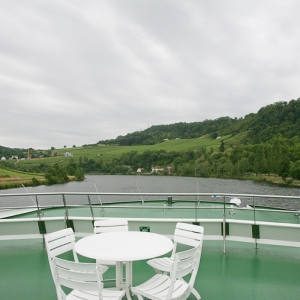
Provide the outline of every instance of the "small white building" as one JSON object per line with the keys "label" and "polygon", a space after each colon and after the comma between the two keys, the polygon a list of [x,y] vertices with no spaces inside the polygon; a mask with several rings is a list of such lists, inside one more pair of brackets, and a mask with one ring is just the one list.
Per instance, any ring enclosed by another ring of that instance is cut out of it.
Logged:
{"label": "small white building", "polygon": [[4,157],[1,157],[2,162],[3,161],[7,159],[3,156]]}
{"label": "small white building", "polygon": [[144,169],[145,168],[138,168],[137,171],[137,173],[141,173]]}
{"label": "small white building", "polygon": [[69,157],[74,156],[69,152],[65,152],[64,155],[65,157]]}
{"label": "small white building", "polygon": [[162,168],[158,166],[154,167],[151,168],[151,173],[157,172],[155,173],[160,172],[164,171],[164,168]]}
{"label": "small white building", "polygon": [[18,155],[12,155],[11,159],[17,159],[18,161]]}

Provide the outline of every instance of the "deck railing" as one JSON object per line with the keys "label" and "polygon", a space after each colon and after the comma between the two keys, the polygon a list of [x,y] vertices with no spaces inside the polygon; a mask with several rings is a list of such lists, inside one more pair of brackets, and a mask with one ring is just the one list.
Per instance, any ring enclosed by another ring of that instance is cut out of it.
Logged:
{"label": "deck railing", "polygon": [[[59,222],[61,227],[72,227],[78,234],[89,233],[90,229],[86,230],[88,222],[101,218],[122,217],[128,218],[132,224],[153,224],[153,222],[174,223],[181,221],[204,225],[206,229],[206,238],[223,240],[224,249],[225,253],[226,240],[254,242],[257,248],[258,243],[281,243],[300,247],[300,197],[290,196],[239,194],[204,193],[103,193],[99,192],[87,193],[66,192],[62,193],[32,193],[28,192],[17,194],[0,194],[0,237],[4,239],[9,236],[19,236],[18,232],[10,231],[8,224],[23,224],[30,222],[38,223],[39,234],[43,235],[57,228]],[[274,235],[275,230],[279,233],[279,239]],[[237,199],[241,199],[241,206],[237,205]],[[26,228],[22,231],[26,235]]]}

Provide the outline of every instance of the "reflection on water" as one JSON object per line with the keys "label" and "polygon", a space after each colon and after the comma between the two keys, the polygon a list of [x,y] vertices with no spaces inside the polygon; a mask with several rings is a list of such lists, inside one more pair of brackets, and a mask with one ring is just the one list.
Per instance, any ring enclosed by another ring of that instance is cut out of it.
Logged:
{"label": "reflection on water", "polygon": [[[193,193],[197,192],[204,193],[219,193],[242,194],[274,195],[289,196],[299,196],[300,189],[283,186],[279,186],[263,182],[259,182],[248,180],[239,180],[225,179],[205,178],[162,176],[140,176],[112,175],[87,175],[83,182],[72,182],[64,184],[49,186],[28,187],[27,190],[35,193],[60,192],[106,192],[129,193],[141,192],[142,193]],[[255,205],[261,205],[273,207],[283,207],[300,210],[300,201],[296,200],[289,200],[283,204],[282,200],[272,199],[257,200]],[[26,196],[26,197],[11,199],[0,198],[1,206],[16,205],[32,205],[36,200]],[[90,196],[91,203],[104,203],[114,201],[128,200],[115,195],[113,199],[106,196]],[[44,196],[38,196],[39,205],[48,204],[62,204],[62,196],[49,197]],[[87,203],[88,199],[81,196],[73,197],[66,196],[65,201],[70,204],[81,203]],[[0,194],[21,193],[26,193],[24,188],[1,190]],[[253,204],[252,198],[242,199],[242,205]],[[130,197],[130,200],[150,200],[150,197],[140,196],[135,198]],[[219,200],[211,197],[206,199],[202,198],[199,200]],[[189,200],[198,200],[194,197]]]}

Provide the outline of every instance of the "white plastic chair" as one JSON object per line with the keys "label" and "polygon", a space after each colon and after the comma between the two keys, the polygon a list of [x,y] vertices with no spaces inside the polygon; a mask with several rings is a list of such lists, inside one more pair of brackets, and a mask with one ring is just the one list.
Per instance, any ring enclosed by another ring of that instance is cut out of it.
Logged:
{"label": "white plastic chair", "polygon": [[[120,300],[124,295],[126,291],[112,290],[104,289],[102,281],[102,270],[100,270],[104,267],[94,263],[88,263],[74,262],[65,260],[55,257],[53,261],[56,290],[58,299],[60,300],[64,299],[65,300],[84,299],[93,300]],[[62,287],[68,288],[73,290],[68,294],[66,294]]]}
{"label": "white plastic chair", "polygon": [[[75,236],[73,231],[72,228],[66,228],[68,229],[64,229],[45,235],[45,243],[47,251],[48,259],[50,267],[51,272],[54,280],[53,265],[53,261],[54,257],[56,257],[65,253],[70,252],[73,254],[73,258],[75,262],[78,262],[78,258],[76,253],[74,249],[75,241]],[[108,271],[108,267],[103,267],[102,270],[103,274],[107,269]]]}
{"label": "white plastic chair", "polygon": [[[201,252],[201,244],[198,244],[198,246],[185,251],[177,253],[174,257],[169,275],[164,273],[155,275],[147,281],[140,285],[135,287],[131,287],[131,292],[138,297],[139,300],[143,300],[143,297],[154,300],[174,300],[172,299],[181,300],[186,300],[189,296],[193,289],[194,284],[198,270],[200,260]],[[183,278],[191,273],[190,279],[187,283]]]}
{"label": "white plastic chair", "polygon": [[70,251],[73,253],[73,257],[76,262],[78,262],[78,258],[76,253],[74,249],[75,241],[75,236],[73,231],[71,228],[67,228],[45,235],[45,243],[47,251],[48,259],[51,271],[51,272],[54,279],[53,266],[53,258],[62,254]]}
{"label": "white plastic chair", "polygon": [[[99,220],[94,222],[94,232],[95,234],[99,234],[107,232],[122,231],[128,231],[128,221],[125,219],[119,219],[115,218],[117,219],[111,219]],[[116,265],[116,261],[103,261],[97,260],[97,263],[102,264],[104,264],[108,266],[112,266]]]}
{"label": "white plastic chair", "polygon": [[[193,247],[197,247],[200,243],[201,251],[202,251],[203,236],[204,232],[204,228],[201,226],[183,223],[177,223],[176,228],[174,234],[174,247],[172,252],[171,257],[165,257],[152,259],[146,262],[152,267],[153,267],[156,273],[164,273],[166,274],[170,272],[174,259],[177,249],[177,244],[181,244]],[[201,298],[200,294],[193,288],[192,292],[198,300],[202,299]]]}
{"label": "white plastic chair", "polygon": [[[94,233],[96,234],[100,234],[108,232],[123,231],[128,231],[128,223],[127,219],[115,218],[113,219],[98,220],[94,222]],[[97,263],[105,265],[109,267],[116,266],[116,261],[107,261],[97,260]],[[113,281],[117,279],[115,279],[107,279],[104,281]]]}
{"label": "white plastic chair", "polygon": [[94,222],[94,233],[98,234],[100,233],[118,231],[128,231],[128,222],[126,219],[122,219],[114,218],[116,219],[111,219],[99,220]]}

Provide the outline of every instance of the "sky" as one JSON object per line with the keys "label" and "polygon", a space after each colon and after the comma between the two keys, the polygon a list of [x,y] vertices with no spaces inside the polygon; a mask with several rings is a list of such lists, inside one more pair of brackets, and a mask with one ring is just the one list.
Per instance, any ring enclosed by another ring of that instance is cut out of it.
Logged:
{"label": "sky", "polygon": [[0,145],[6,147],[44,149],[69,147],[96,143],[101,140],[111,139],[156,125],[212,120],[222,117],[241,118],[250,113],[255,113],[261,108],[279,101],[288,101],[300,98],[300,0],[230,0],[226,1],[182,0],[36,0],[1,0],[0,7]]}

